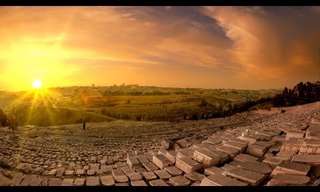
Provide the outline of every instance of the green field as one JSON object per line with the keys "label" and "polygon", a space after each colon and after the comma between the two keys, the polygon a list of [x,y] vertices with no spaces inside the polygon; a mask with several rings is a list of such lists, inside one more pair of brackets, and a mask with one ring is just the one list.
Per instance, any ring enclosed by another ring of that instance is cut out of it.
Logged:
{"label": "green field", "polygon": [[251,101],[256,101],[262,98],[271,97],[280,92],[277,90],[244,90],[222,89],[201,89],[179,88],[168,88],[132,85],[122,85],[120,86],[98,87],[77,87],[51,88],[41,103],[40,101],[31,103],[32,95],[19,100],[26,93],[10,93],[2,92],[0,95],[0,107],[8,113],[15,113],[21,125],[22,124],[48,125],[77,123],[81,122],[81,118],[85,118],[89,121],[93,122],[108,121],[116,119],[121,119],[141,121],[173,121],[187,119],[203,118],[203,115],[213,117],[231,110],[238,105]]}

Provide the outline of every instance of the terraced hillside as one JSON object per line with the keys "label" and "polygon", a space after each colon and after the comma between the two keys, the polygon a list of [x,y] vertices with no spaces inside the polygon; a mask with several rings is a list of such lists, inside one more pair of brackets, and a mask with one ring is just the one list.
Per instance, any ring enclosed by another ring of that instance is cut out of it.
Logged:
{"label": "terraced hillside", "polygon": [[225,186],[234,185],[238,186],[255,185],[319,185],[320,109],[320,102],[310,104],[285,108],[274,108],[270,110],[259,110],[237,114],[230,117],[196,121],[184,121],[177,123],[159,122],[114,121],[107,123],[89,123],[87,131],[82,131],[79,124],[46,127],[28,126],[20,127],[14,134],[5,128],[1,129],[0,140],[0,164],[1,168],[0,177],[0,185],[21,186],[30,186],[37,185],[46,186],[69,185],[82,186],[112,185],[121,186],[142,186],[146,185],[157,186]]}

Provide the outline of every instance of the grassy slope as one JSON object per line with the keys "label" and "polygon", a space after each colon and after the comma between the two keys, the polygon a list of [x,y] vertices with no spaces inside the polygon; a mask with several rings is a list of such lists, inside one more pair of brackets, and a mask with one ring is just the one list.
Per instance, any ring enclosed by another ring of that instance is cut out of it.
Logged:
{"label": "grassy slope", "polygon": [[[22,104],[16,107],[16,113],[20,124],[54,125],[57,124],[69,124],[81,122],[81,118],[84,116],[90,121],[96,122],[105,121],[109,121],[113,119],[147,120],[154,121],[170,120],[178,118],[181,119],[185,115],[201,114],[203,112],[212,112],[224,110],[228,110],[228,106],[239,103],[271,96],[279,92],[276,90],[237,90],[215,89],[194,89],[172,88],[149,87],[139,86],[114,86],[110,87],[99,87],[95,88],[87,87],[76,87],[55,89],[62,95],[68,92],[67,96],[60,97],[54,107],[37,107],[31,111],[30,106]],[[93,92],[101,96],[102,100],[92,105],[84,105],[81,101],[82,94],[89,95]],[[6,96],[7,101],[2,103],[2,106],[10,106],[10,97]],[[203,104],[204,100],[206,104]]]}

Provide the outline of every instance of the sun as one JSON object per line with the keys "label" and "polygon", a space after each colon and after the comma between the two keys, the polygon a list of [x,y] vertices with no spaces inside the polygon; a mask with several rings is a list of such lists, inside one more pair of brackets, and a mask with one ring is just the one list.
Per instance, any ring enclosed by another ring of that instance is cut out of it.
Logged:
{"label": "sun", "polygon": [[35,80],[34,82],[33,80],[32,87],[35,89],[40,89],[42,87],[42,83],[41,80]]}

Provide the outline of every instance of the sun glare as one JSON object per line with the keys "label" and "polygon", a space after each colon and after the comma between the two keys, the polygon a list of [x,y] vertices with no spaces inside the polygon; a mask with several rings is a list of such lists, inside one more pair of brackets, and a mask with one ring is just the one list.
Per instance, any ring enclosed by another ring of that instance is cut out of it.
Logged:
{"label": "sun glare", "polygon": [[32,83],[32,87],[35,89],[40,89],[42,87],[42,83],[41,80],[36,80]]}

